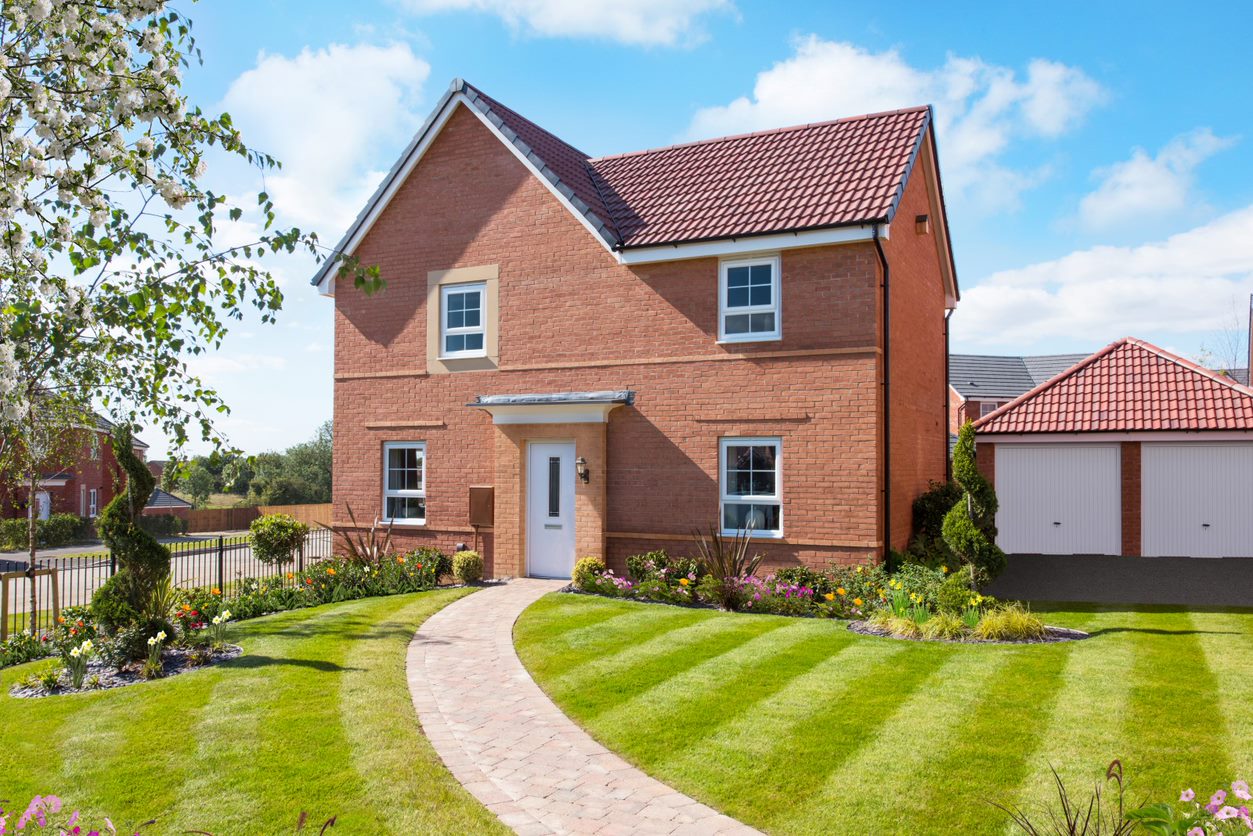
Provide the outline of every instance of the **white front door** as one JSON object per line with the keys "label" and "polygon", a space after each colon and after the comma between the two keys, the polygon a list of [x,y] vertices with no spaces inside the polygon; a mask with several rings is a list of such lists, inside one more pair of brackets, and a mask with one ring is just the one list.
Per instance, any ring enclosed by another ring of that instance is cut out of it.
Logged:
{"label": "white front door", "polygon": [[575,561],[575,528],[574,505],[575,475],[575,445],[571,442],[535,442],[528,446],[527,489],[527,564],[530,577],[570,578]]}
{"label": "white front door", "polygon": [[49,519],[51,512],[51,498],[49,492],[41,491],[36,493],[37,519],[41,520],[45,520]]}
{"label": "white front door", "polygon": [[1253,557],[1253,443],[1175,443],[1142,444],[1142,552],[1144,556],[1231,557]]}
{"label": "white front door", "polygon": [[999,502],[997,544],[1007,553],[1044,554],[1085,554],[1116,555],[1121,553],[1121,464],[1120,447],[1112,445],[1013,445],[997,444],[995,450],[995,488]]}

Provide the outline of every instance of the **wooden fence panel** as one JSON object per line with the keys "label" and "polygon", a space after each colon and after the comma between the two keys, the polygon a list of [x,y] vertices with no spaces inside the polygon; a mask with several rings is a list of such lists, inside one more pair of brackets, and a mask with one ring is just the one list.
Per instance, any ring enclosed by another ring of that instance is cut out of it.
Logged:
{"label": "wooden fence panel", "polygon": [[189,512],[188,519],[188,533],[199,533],[217,531],[235,531],[247,529],[250,523],[260,515],[257,507],[237,507],[233,508],[194,509]]}
{"label": "wooden fence panel", "polygon": [[320,524],[330,526],[331,522],[332,503],[323,503],[321,504],[278,505],[264,505],[257,508],[261,515],[280,513],[287,514],[313,528]]}

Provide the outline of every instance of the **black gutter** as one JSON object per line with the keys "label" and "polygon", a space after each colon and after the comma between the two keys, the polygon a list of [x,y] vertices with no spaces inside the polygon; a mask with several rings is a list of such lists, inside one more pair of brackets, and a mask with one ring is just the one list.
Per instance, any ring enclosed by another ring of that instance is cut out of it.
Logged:
{"label": "black gutter", "polygon": [[891,461],[890,390],[891,378],[890,355],[890,267],[881,243],[879,226],[875,226],[873,239],[882,269],[882,281],[881,285],[883,296],[882,306],[883,334],[883,403],[884,437],[883,456],[884,559],[887,559],[891,546],[892,521],[891,516]]}
{"label": "black gutter", "polygon": [[951,390],[949,361],[950,345],[950,319],[955,309],[950,309],[945,313],[944,321],[945,370],[944,375],[945,386],[944,439],[944,455],[946,472],[945,477],[947,482],[952,479],[952,468],[951,457],[949,453],[950,445],[949,437],[951,432],[949,425],[951,418]]}

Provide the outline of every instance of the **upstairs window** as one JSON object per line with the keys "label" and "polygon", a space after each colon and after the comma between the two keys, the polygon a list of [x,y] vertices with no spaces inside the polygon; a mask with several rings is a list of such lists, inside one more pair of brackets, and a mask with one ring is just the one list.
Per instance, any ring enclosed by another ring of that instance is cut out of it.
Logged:
{"label": "upstairs window", "polygon": [[384,522],[399,524],[424,524],[426,519],[425,484],[425,442],[389,442],[384,445],[383,477],[384,511]]}
{"label": "upstairs window", "polygon": [[780,259],[776,256],[763,258],[723,261],[720,266],[719,340],[723,342],[741,342],[779,339],[781,335],[780,289]]}
{"label": "upstairs window", "polygon": [[997,409],[1002,404],[995,402],[989,402],[985,401],[980,403],[980,417],[985,417]]}
{"label": "upstairs window", "polygon": [[781,469],[781,439],[777,438],[723,438],[720,442],[720,478],[723,534],[731,534],[752,525],[752,536],[782,538]]}
{"label": "upstairs window", "polygon": [[486,356],[485,341],[484,306],[486,287],[484,283],[449,285],[441,287],[441,354],[442,358],[477,357]]}

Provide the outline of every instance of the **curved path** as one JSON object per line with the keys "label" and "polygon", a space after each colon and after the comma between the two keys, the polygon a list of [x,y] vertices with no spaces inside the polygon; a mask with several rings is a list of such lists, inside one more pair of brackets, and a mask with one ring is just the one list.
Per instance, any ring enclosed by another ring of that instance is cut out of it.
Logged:
{"label": "curved path", "polygon": [[567,582],[519,579],[462,598],[427,619],[408,648],[407,670],[410,689],[424,732],[453,775],[506,824],[521,834],[561,833],[752,834],[754,830],[654,780],[602,746],[566,717],[533,681],[514,651],[511,628],[522,611],[541,596],[560,588]]}

